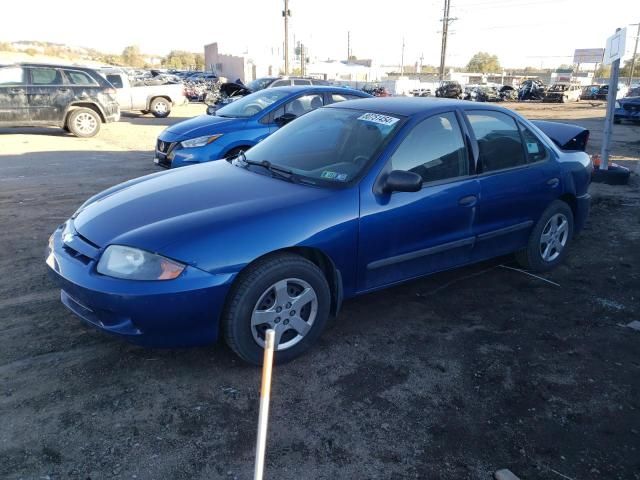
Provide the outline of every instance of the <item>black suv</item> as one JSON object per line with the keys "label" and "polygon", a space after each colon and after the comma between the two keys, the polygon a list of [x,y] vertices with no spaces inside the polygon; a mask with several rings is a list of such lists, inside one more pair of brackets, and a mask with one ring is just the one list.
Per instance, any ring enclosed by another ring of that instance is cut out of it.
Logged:
{"label": "black suv", "polygon": [[440,85],[436,90],[435,94],[437,97],[450,98],[456,98],[460,99],[463,98],[463,89],[461,85],[456,81],[443,81]]}
{"label": "black suv", "polygon": [[0,127],[39,126],[58,126],[79,137],[92,137],[98,133],[102,124],[119,120],[120,112],[116,97],[116,91],[108,81],[94,70],[82,67],[38,64],[18,64],[0,67]]}

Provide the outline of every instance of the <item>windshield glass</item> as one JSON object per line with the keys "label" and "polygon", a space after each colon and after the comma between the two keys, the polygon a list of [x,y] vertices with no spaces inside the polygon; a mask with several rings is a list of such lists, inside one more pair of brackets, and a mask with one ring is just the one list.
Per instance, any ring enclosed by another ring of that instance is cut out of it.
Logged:
{"label": "windshield glass", "polygon": [[254,92],[264,89],[271,83],[272,83],[274,79],[269,77],[265,77],[267,78],[259,78],[252,81],[247,84],[247,88]]}
{"label": "windshield glass", "polygon": [[246,118],[253,116],[259,113],[270,105],[286,97],[290,92],[273,89],[267,89],[246,96],[216,111],[216,115],[223,117]]}
{"label": "windshield glass", "polygon": [[268,161],[274,165],[288,169],[298,176],[311,180],[317,183],[338,185],[348,183],[360,176],[381,151],[402,123],[402,117],[348,109],[334,108],[321,108],[295,120],[246,152],[246,159],[256,161]]}

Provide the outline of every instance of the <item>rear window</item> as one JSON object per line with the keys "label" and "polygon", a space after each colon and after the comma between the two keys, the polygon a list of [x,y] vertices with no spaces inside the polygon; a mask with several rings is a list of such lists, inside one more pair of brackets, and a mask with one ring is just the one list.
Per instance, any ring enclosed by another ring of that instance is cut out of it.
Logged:
{"label": "rear window", "polygon": [[121,76],[116,74],[109,74],[111,75],[106,75],[106,79],[116,88],[123,88],[123,84]]}
{"label": "rear window", "polygon": [[62,84],[62,80],[61,75],[59,70],[51,68],[32,68],[31,71],[31,83],[35,85],[58,85]]}
{"label": "rear window", "polygon": [[70,84],[75,85],[96,85],[96,81],[87,74],[85,72],[68,70],[63,70]]}

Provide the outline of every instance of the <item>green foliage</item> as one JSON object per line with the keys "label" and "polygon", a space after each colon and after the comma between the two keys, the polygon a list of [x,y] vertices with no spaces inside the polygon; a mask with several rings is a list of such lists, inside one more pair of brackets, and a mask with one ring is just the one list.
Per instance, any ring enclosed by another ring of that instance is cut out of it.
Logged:
{"label": "green foliage", "polygon": [[466,69],[470,72],[493,73],[497,73],[501,72],[501,67],[497,55],[492,55],[486,52],[478,52],[472,57],[467,65]]}
{"label": "green foliage", "polygon": [[[625,77],[630,76],[631,72],[631,65],[633,59],[629,58],[620,69],[620,76]],[[640,54],[637,54],[635,58],[634,77],[640,76]]]}
{"label": "green foliage", "polygon": [[609,65],[600,64],[596,71],[595,70],[594,76],[597,78],[610,78],[611,66]]}
{"label": "green foliage", "polygon": [[10,52],[14,50],[12,44],[7,42],[0,42],[0,51],[6,52]]}
{"label": "green foliage", "polygon": [[38,54],[38,51],[36,49],[32,48],[29,48],[25,50],[25,53],[30,56],[34,56]]}
{"label": "green foliage", "polygon": [[145,62],[138,46],[135,45],[125,47],[122,53],[122,60],[125,65],[137,68],[143,67]]}
{"label": "green foliage", "polygon": [[169,53],[162,61],[162,65],[167,68],[184,69],[190,69],[203,70],[205,66],[204,63],[204,55],[202,54],[189,52],[185,51],[175,50]]}

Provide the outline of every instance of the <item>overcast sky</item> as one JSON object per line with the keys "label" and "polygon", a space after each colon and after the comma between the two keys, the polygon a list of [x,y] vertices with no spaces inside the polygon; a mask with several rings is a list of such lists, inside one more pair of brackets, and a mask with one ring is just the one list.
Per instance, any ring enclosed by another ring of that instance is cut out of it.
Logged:
{"label": "overcast sky", "polygon": [[[265,48],[281,46],[284,38],[282,16],[283,0],[153,0],[110,0],[106,2],[89,2],[85,0],[31,0],[27,2],[3,2],[0,41],[39,40],[89,47],[119,54],[126,45],[137,44],[144,53],[165,54],[174,49],[201,51],[204,44],[218,41],[221,53],[255,53]],[[476,51],[485,51],[498,55],[501,64],[508,67],[551,66],[571,62],[574,48],[604,48],[606,39],[619,27],[640,21],[640,0],[451,0],[451,16],[459,18],[451,24],[447,64],[463,66]],[[414,64],[422,54],[425,64],[439,65],[441,21],[444,0],[290,0],[291,19],[290,26],[291,39],[302,40],[308,46],[310,55],[322,58],[345,59],[347,50],[347,32],[351,31],[352,53],[360,58],[373,58],[384,64],[400,64],[403,36],[405,40],[405,64]]]}

